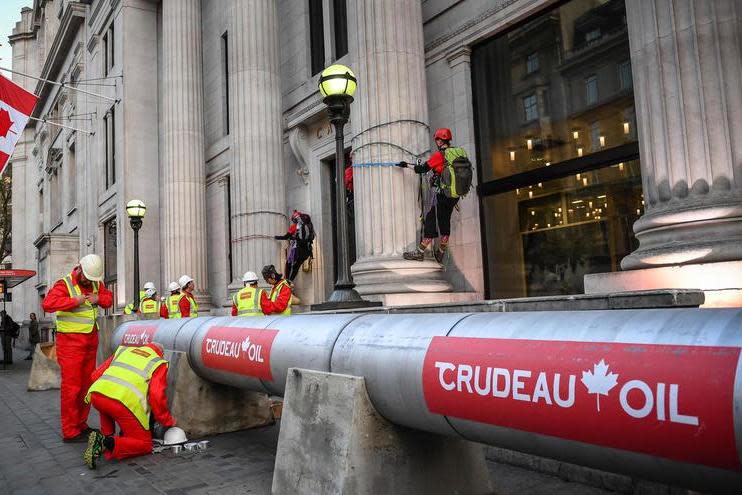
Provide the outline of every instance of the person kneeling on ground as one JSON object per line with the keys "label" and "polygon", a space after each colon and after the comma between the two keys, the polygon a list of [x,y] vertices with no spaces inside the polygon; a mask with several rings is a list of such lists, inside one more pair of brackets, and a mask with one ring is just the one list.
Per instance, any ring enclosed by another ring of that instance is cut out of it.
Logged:
{"label": "person kneeling on ground", "polygon": [[[151,343],[144,346],[136,347],[119,346],[115,353],[92,374],[93,383],[84,399],[99,411],[101,429],[92,431],[88,438],[88,446],[82,458],[90,469],[95,469],[98,458],[102,455],[107,459],[123,459],[152,453],[152,435],[150,429],[150,410],[158,423],[165,427],[173,427],[176,422],[168,410],[166,393],[168,363],[163,357],[163,348],[157,343]],[[122,435],[114,436],[115,424],[118,424]]]}

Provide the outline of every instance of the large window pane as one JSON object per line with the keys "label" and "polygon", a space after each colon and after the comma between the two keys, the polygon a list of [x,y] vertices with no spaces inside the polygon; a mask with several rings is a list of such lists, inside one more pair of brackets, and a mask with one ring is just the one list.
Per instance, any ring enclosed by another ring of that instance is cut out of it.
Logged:
{"label": "large window pane", "polygon": [[536,169],[634,141],[635,114],[624,0],[573,0],[539,15],[515,29],[485,42],[474,49],[472,59],[473,80],[481,173],[480,182],[485,182]]}
{"label": "large window pane", "polygon": [[582,293],[584,274],[617,271],[621,259],[638,246],[630,227],[643,212],[643,206],[639,162],[632,161],[533,185],[483,199],[490,294],[491,298],[502,298]]}

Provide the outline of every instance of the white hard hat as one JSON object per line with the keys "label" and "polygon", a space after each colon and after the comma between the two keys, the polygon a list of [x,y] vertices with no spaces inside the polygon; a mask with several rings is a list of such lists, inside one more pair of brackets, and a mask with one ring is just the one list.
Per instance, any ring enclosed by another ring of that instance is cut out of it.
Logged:
{"label": "white hard hat", "polygon": [[165,432],[163,440],[163,445],[175,445],[182,444],[188,441],[184,430],[178,427],[171,427]]}
{"label": "white hard hat", "polygon": [[176,282],[171,282],[168,287],[168,290],[171,292],[175,291],[180,290],[180,285]]}
{"label": "white hard hat", "polygon": [[178,282],[181,289],[183,288],[191,282],[195,280],[194,279],[187,275],[183,275],[179,278]]}
{"label": "white hard hat", "polygon": [[80,259],[80,265],[85,278],[91,281],[102,282],[104,277],[103,261],[97,254],[89,254]]}
{"label": "white hard hat", "polygon": [[250,271],[246,271],[242,278],[243,283],[244,282],[256,282],[259,280],[257,275],[254,272]]}
{"label": "white hard hat", "polygon": [[151,290],[149,289],[156,291],[156,288],[154,283],[152,282],[146,282],[143,287],[146,290]]}
{"label": "white hard hat", "polygon": [[156,289],[152,288],[148,288],[145,292],[145,297],[148,298],[152,298],[156,293]]}

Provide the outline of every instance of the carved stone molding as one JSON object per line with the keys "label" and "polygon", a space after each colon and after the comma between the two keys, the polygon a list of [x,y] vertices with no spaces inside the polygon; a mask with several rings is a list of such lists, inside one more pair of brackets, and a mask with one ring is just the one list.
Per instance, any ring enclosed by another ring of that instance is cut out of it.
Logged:
{"label": "carved stone molding", "polygon": [[291,150],[299,165],[295,173],[301,177],[305,185],[309,185],[309,169],[307,163],[308,162],[307,158],[309,154],[308,145],[308,131],[306,126],[302,125],[297,125],[289,130],[288,135],[288,139]]}

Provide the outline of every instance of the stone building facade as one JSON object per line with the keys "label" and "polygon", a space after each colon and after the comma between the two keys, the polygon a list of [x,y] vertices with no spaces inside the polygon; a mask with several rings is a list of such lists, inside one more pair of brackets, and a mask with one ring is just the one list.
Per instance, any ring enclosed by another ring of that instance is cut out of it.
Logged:
{"label": "stone building facade", "polygon": [[[195,278],[200,301],[214,308],[226,305],[243,272],[283,262],[285,245],[272,237],[285,231],[293,208],[311,213],[317,233],[313,263],[296,280],[301,303],[322,302],[331,291],[335,272],[333,226],[334,136],[316,85],[321,68],[336,62],[352,67],[360,81],[345,137],[354,172],[354,278],[360,294],[392,305],[677,286],[711,289],[727,304],[740,304],[742,243],[742,157],[742,96],[735,83],[742,78],[742,9],[737,0],[300,0],[36,0],[32,9],[24,9],[12,35],[14,71],[65,83],[62,87],[14,74],[13,79],[41,96],[33,116],[78,128],[74,130],[34,121],[25,130],[12,160],[14,184],[13,265],[38,270],[38,278],[14,289],[14,313],[38,312],[40,296],[83,254],[97,252],[105,257],[107,282],[114,286],[118,309],[133,295],[133,241],[123,205],[132,197],[148,205],[140,238],[141,278],[163,287],[185,272]],[[419,227],[418,177],[389,164],[430,156],[433,129],[451,127],[455,143],[470,151],[478,188],[462,200],[453,217],[450,255],[445,264],[403,261],[401,254],[416,245]],[[108,98],[70,90],[70,85]]]}

